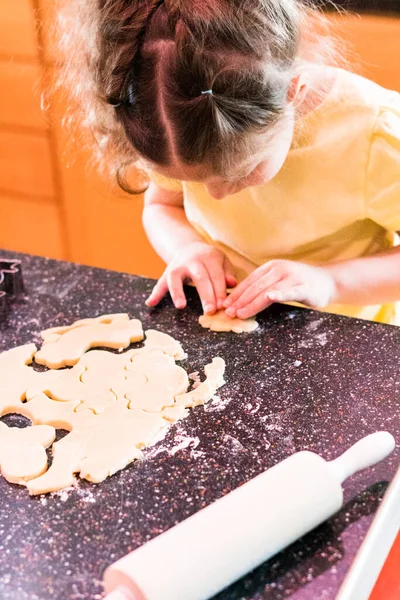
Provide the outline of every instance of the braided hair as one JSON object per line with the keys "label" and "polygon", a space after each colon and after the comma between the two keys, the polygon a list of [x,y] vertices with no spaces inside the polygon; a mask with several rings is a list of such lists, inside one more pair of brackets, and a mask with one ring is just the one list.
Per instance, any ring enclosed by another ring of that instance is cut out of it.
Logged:
{"label": "braided hair", "polygon": [[69,82],[69,88],[78,100],[86,123],[95,134],[100,161],[117,171],[124,165],[151,165],[167,167],[177,160],[187,165],[204,164],[214,173],[225,174],[234,166],[236,158],[255,151],[265,133],[272,130],[285,113],[288,89],[296,67],[296,60],[300,51],[305,20],[312,14],[305,4],[297,0],[78,0],[68,16],[61,11],[62,39],[68,60],[63,69]]}

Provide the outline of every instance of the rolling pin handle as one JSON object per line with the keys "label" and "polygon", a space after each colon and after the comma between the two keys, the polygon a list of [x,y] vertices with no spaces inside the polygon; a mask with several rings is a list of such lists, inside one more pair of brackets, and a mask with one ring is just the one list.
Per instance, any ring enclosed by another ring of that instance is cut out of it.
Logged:
{"label": "rolling pin handle", "polygon": [[350,476],[359,471],[373,465],[382,460],[392,452],[395,446],[395,440],[389,432],[381,431],[369,435],[360,440],[340,456],[336,459],[328,463],[341,483]]}

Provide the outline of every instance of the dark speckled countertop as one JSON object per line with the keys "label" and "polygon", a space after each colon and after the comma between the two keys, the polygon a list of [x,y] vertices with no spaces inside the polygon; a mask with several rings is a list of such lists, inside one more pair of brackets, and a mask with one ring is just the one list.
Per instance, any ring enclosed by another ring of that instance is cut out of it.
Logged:
{"label": "dark speckled countertop", "polygon": [[[399,385],[400,329],[304,310],[278,306],[260,316],[260,330],[248,335],[216,334],[201,329],[197,322],[200,306],[192,289],[188,309],[178,313],[167,299],[159,309],[149,312],[143,303],[154,282],[123,274],[22,255],[27,295],[11,305],[8,320],[0,324],[0,351],[39,339],[39,332],[47,327],[69,323],[74,319],[121,311],[142,319],[145,328],[158,328],[178,338],[190,355],[185,366],[191,374],[217,354],[227,360],[226,386],[221,389],[219,402],[193,410],[187,419],[172,428],[165,439],[147,452],[144,461],[134,464],[97,486],[82,481],[74,488],[44,497],[29,497],[26,489],[0,481],[0,600],[97,600],[102,598],[101,577],[106,566],[140,545],[296,451],[306,449],[320,453],[327,460],[335,457],[364,435],[386,428],[400,441]],[[218,596],[219,600],[333,600],[366,533],[400,458],[398,449],[387,460],[346,480],[344,508],[334,517]]]}

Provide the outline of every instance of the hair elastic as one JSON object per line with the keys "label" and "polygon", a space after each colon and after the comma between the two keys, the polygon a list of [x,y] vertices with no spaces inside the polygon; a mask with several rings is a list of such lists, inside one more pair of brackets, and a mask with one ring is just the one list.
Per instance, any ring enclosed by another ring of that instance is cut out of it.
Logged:
{"label": "hair elastic", "polygon": [[107,98],[107,103],[113,107],[113,108],[117,108],[121,106],[122,104],[122,102],[113,98]]}
{"label": "hair elastic", "polygon": [[212,89],[208,89],[210,90],[201,91],[201,95],[213,95],[213,91]]}

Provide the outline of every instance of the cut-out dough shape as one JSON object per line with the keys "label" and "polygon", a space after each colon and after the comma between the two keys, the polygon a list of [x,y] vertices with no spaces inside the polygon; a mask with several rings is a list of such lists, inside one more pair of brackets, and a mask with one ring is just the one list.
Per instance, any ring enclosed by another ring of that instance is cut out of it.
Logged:
{"label": "cut-out dough shape", "polygon": [[135,319],[129,320],[117,319],[107,323],[90,323],[71,328],[60,334],[50,334],[42,347],[35,355],[35,361],[52,369],[58,369],[63,367],[75,365],[87,350],[101,346],[109,348],[122,350],[132,343],[143,340],[143,332],[141,322]]}
{"label": "cut-out dough shape", "polygon": [[[85,366],[81,365],[80,361],[72,368],[59,371],[48,371],[44,377],[36,380],[34,384],[27,389],[26,396],[28,401],[40,393],[44,393],[50,398],[58,402],[65,402],[76,401],[79,406],[76,410],[86,409],[90,409],[97,413],[101,412],[105,407],[110,405],[115,402],[116,398],[109,385],[100,381],[97,385],[88,385],[82,382],[82,378],[85,373]],[[45,376],[50,373],[56,375],[52,377]],[[103,353],[113,357],[110,353],[105,352]],[[103,374],[107,375],[106,370]]]}
{"label": "cut-out dough shape", "polygon": [[247,319],[232,318],[227,315],[224,310],[221,310],[212,315],[201,315],[199,318],[199,322],[202,327],[217,332],[224,332],[245,333],[254,331],[258,328],[258,324],[255,318]]}
{"label": "cut-out dough shape", "polygon": [[102,315],[98,317],[92,318],[88,318],[75,321],[73,324],[66,326],[61,326],[47,329],[41,332],[41,336],[44,344],[50,341],[54,341],[61,335],[79,327],[88,325],[103,324],[109,324],[115,321],[120,320],[129,321],[129,316],[125,313],[118,313],[114,314]]}
{"label": "cut-out dough shape", "polygon": [[[124,344],[129,345],[133,329],[143,337],[140,321],[129,320],[128,315],[108,315],[80,321],[71,326],[47,330],[42,334],[45,340],[41,350],[36,353],[35,344],[24,346],[0,354],[0,416],[9,412],[21,414],[31,420],[33,427],[11,432],[0,422],[0,454],[4,475],[11,481],[26,485],[31,495],[62,489],[73,484],[76,473],[92,482],[99,482],[141,456],[142,449],[156,442],[170,425],[188,414],[188,409],[208,401],[223,383],[225,363],[221,358],[216,358],[205,367],[206,380],[188,394],[189,380],[187,372],[174,361],[187,357],[180,343],[167,334],[154,330],[147,331],[143,347],[132,349],[122,354],[111,353],[105,350],[96,350],[80,355],[84,347],[100,339],[103,346],[105,337],[98,335],[99,328],[123,329],[125,337]],[[72,345],[76,362],[70,369],[36,372],[28,365],[41,354],[46,353],[57,367],[71,360]],[[53,461],[48,471],[45,449],[54,440],[55,428],[65,429],[71,433],[52,445]],[[60,349],[68,353],[67,359]]]}
{"label": "cut-out dough shape", "polygon": [[130,410],[121,404],[107,408],[99,415],[89,419],[87,427],[82,424],[54,445],[53,460],[51,467],[44,475],[28,483],[29,493],[44,493],[50,489],[59,489],[71,485],[76,472],[80,472],[80,476],[85,478],[92,482],[97,483],[102,481],[107,477],[122,469],[135,459],[141,456],[141,448],[150,445],[155,437],[169,425],[162,415]]}
{"label": "cut-out dough shape", "polygon": [[47,457],[45,449],[51,445],[55,438],[55,429],[47,425],[34,426],[23,428],[11,428],[0,421],[0,461],[1,473],[10,483],[24,484],[28,481],[41,475],[47,470]]}
{"label": "cut-out dough shape", "polygon": [[12,408],[25,400],[27,388],[35,385],[44,378],[47,380],[55,376],[55,373],[40,373],[35,371],[29,366],[37,349],[34,344],[28,344],[4,352],[0,354],[0,416],[12,412]]}
{"label": "cut-out dough shape", "polygon": [[173,357],[176,360],[184,360],[187,356],[182,347],[180,343],[169,335],[159,331],[150,329],[145,332],[146,338],[144,343],[144,347],[149,350],[153,349],[157,349],[161,350],[166,354]]}

